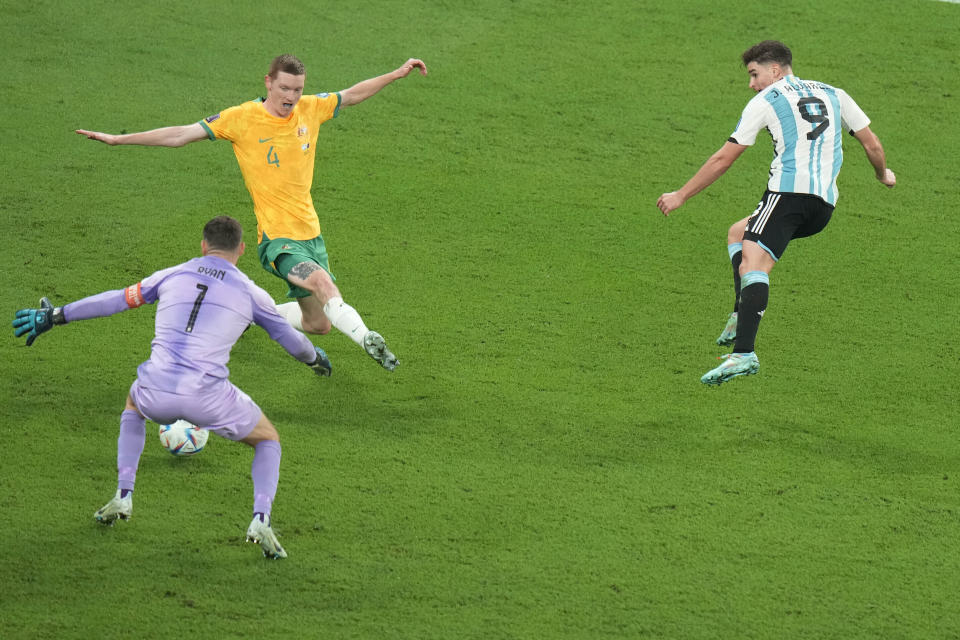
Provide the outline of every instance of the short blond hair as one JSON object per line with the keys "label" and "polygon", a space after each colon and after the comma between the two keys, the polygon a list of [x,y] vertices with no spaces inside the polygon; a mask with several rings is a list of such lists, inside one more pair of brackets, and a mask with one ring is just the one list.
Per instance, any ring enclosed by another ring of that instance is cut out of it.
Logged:
{"label": "short blond hair", "polygon": [[270,65],[268,76],[273,79],[276,79],[278,73],[283,72],[295,75],[305,75],[305,67],[302,61],[292,54],[283,54],[273,59]]}

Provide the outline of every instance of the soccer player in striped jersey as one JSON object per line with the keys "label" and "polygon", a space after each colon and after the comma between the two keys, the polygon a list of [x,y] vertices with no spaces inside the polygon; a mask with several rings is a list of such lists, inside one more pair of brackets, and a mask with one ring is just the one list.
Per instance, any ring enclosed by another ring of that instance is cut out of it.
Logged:
{"label": "soccer player in striped jersey", "polygon": [[754,374],[760,367],[753,345],[769,296],[769,275],[792,239],[814,235],[827,226],[838,198],[836,179],[842,163],[842,132],[849,131],[862,146],[878,180],[889,188],[896,185],[896,175],[887,167],[883,147],[869,126],[870,120],[845,91],[817,81],[803,80],[793,75],[791,50],[779,41],[763,41],[744,52],[741,57],[750,77],[749,87],[758,93],[745,107],[739,122],[728,140],[679,191],[661,194],[656,206],[667,216],[719,178],[765,128],[770,133],[775,147],[766,190],[755,212],[730,226],[726,242],[734,273],[735,307],[717,343],[723,346],[733,345],[733,352],[718,366],[701,377],[704,384],[718,385],[736,376]]}
{"label": "soccer player in striped jersey", "polygon": [[[110,145],[136,145],[178,147],[201,140],[225,139],[231,142],[246,185],[251,195],[258,224],[258,254],[263,268],[286,281],[290,287],[287,296],[297,301],[278,305],[278,310],[293,327],[311,334],[327,334],[332,326],[346,334],[387,370],[393,371],[398,362],[379,333],[369,330],[356,310],[345,303],[329,268],[327,252],[310,192],[318,149],[318,130],[321,124],[337,116],[340,109],[363,102],[394,81],[406,77],[415,68],[424,76],[428,71],[421,60],[411,58],[396,70],[358,83],[340,92],[303,95],[306,68],[297,57],[287,54],[274,59],[265,78],[267,96],[229,108],[191,125],[166,127],[138,133],[115,135],[80,129],[77,133]],[[320,155],[330,158],[334,155],[330,145],[324,145]]]}
{"label": "soccer player in striped jersey", "polygon": [[233,345],[252,323],[263,327],[289,354],[322,376],[330,375],[330,364],[324,352],[291,327],[277,312],[270,296],[235,267],[245,249],[240,222],[226,216],[217,216],[204,226],[201,247],[203,256],[157,272],[124,289],[103,292],[56,308],[44,297],[39,308],[17,310],[13,324],[17,338],[25,334],[28,347],[40,335],[58,325],[107,316],[157,302],[155,329],[150,358],[139,366],[121,415],[117,457],[118,487],[114,498],[93,515],[96,520],[106,525],[131,516],[134,485],[145,440],[145,417],[164,425],[182,418],[228,439],[245,443],[254,449],[251,473],[254,488],[253,519],[247,530],[247,538],[260,544],[266,557],[279,558],[287,556],[271,528],[270,515],[278,484],[281,448],[276,428],[252,399],[229,381],[227,365]]}

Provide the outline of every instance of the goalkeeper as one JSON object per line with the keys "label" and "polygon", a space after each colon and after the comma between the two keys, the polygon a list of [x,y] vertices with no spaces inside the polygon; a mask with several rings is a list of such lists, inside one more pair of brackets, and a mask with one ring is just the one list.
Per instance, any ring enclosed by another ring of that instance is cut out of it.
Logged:
{"label": "goalkeeper", "polygon": [[17,338],[26,334],[29,347],[39,335],[59,324],[111,315],[147,304],[158,303],[150,358],[139,366],[121,415],[117,457],[118,488],[114,497],[93,515],[97,521],[106,524],[130,517],[135,479],[145,440],[145,418],[164,425],[182,419],[254,448],[251,472],[254,488],[253,519],[247,530],[247,539],[260,544],[266,557],[287,557],[270,525],[270,515],[278,484],[281,453],[278,432],[253,400],[229,381],[227,364],[233,345],[251,323],[259,325],[293,357],[311,367],[320,376],[330,376],[331,366],[326,354],[288,324],[277,312],[271,297],[235,267],[245,248],[240,224],[231,217],[219,216],[205,224],[201,245],[202,257],[162,270],[122,290],[108,291],[56,308],[44,297],[39,308],[17,310],[13,324]]}

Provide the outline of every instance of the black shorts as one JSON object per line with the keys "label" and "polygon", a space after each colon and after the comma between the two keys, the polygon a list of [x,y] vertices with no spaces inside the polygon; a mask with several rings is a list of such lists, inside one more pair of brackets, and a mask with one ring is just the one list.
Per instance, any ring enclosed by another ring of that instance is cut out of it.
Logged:
{"label": "black shorts", "polygon": [[831,218],[834,207],[817,196],[806,194],[773,192],[767,189],[757,208],[748,220],[743,238],[757,243],[778,262],[792,239],[814,235],[826,227]]}

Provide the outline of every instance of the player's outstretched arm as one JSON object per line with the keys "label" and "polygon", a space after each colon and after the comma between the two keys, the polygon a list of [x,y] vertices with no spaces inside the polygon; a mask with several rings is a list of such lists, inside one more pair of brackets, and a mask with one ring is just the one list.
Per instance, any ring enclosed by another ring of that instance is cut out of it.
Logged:
{"label": "player's outstretched arm", "polygon": [[896,183],[896,177],[893,171],[886,167],[885,152],[879,139],[868,126],[858,131],[854,132],[854,136],[862,145],[870,163],[874,167],[876,177],[882,184],[892,188]]}
{"label": "player's outstretched arm", "polygon": [[687,200],[706,188],[722,176],[743,152],[748,147],[728,141],[716,152],[712,155],[691,179],[679,190],[661,195],[657,202],[658,209],[666,216],[684,204]]}
{"label": "player's outstretched arm", "polygon": [[357,104],[371,97],[393,81],[407,77],[415,67],[419,70],[421,75],[427,75],[427,68],[422,60],[411,58],[399,68],[389,73],[360,82],[347,89],[340,91],[341,101],[341,106],[349,106]]}
{"label": "player's outstretched arm", "polygon": [[[139,284],[124,289],[108,291],[93,295],[60,307],[54,307],[46,297],[42,298],[38,309],[23,309],[16,311],[13,323],[16,338],[27,333],[27,346],[31,346],[35,339],[41,334],[50,330],[53,326],[70,322],[108,316],[140,306],[147,302]],[[155,298],[151,298],[150,303],[155,302]]]}
{"label": "player's outstretched arm", "polygon": [[99,141],[109,145],[130,145],[176,147],[180,147],[192,142],[207,138],[207,133],[199,123],[194,123],[189,125],[165,127],[143,132],[117,135],[80,129],[76,130],[77,134],[83,135],[90,139]]}

